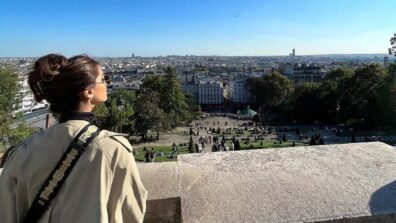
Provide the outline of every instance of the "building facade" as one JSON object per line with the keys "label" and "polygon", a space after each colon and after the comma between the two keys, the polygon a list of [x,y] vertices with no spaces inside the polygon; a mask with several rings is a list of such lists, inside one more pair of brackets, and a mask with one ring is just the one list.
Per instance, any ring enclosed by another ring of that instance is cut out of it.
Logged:
{"label": "building facade", "polygon": [[234,103],[247,104],[249,101],[249,93],[247,87],[247,79],[240,79],[230,83],[230,98]]}
{"label": "building facade", "polygon": [[224,101],[224,88],[223,83],[219,81],[209,80],[200,80],[198,86],[198,99],[199,104],[207,105],[211,105],[222,104]]}
{"label": "building facade", "polygon": [[14,112],[18,112],[27,113],[45,108],[46,108],[50,105],[44,100],[39,103],[35,101],[33,94],[30,89],[27,80],[27,75],[19,75],[19,79],[18,82],[20,89],[18,93],[21,100],[19,105],[15,106],[19,108]]}
{"label": "building facade", "polygon": [[319,82],[325,77],[326,73],[325,69],[322,67],[318,65],[312,64],[296,64],[292,65],[291,63],[287,63],[285,64],[280,64],[279,67],[279,71],[284,75],[294,82],[294,84],[298,84],[306,82]]}
{"label": "building facade", "polygon": [[307,82],[320,82],[325,76],[325,71],[321,66],[310,64],[300,64],[293,67],[293,80],[295,84],[297,84]]}

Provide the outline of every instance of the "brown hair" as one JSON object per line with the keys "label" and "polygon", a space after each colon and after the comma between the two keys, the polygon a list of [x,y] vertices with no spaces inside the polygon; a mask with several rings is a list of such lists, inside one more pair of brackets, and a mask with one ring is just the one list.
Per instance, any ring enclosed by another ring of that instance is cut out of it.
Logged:
{"label": "brown hair", "polygon": [[80,93],[90,86],[94,84],[96,79],[99,74],[99,63],[86,55],[80,55],[72,57],[68,59],[62,55],[54,54],[49,54],[40,58],[35,62],[33,70],[28,75],[28,82],[31,89],[37,102],[40,102],[45,99],[50,105],[50,111],[57,114],[62,114],[77,110],[80,102]]}

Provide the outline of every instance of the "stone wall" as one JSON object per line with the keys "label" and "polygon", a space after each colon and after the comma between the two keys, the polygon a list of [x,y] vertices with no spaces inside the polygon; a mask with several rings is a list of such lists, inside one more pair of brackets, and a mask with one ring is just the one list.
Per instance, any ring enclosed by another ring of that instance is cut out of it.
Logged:
{"label": "stone wall", "polygon": [[357,143],[346,144],[243,151],[180,155],[178,162],[168,163],[138,164],[142,179],[149,192],[149,197],[146,222],[321,222],[325,223],[342,222],[396,222],[396,149],[383,143]]}

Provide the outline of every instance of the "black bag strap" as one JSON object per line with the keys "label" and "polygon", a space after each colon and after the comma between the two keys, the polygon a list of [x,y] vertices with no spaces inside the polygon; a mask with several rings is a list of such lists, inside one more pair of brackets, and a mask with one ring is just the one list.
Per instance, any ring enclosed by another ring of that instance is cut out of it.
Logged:
{"label": "black bag strap", "polygon": [[77,162],[79,158],[93,139],[100,133],[100,129],[93,125],[88,124],[80,131],[72,141],[67,149],[47,179],[37,194],[24,220],[24,223],[34,223],[38,221],[51,204],[53,200],[56,196],[67,177]]}

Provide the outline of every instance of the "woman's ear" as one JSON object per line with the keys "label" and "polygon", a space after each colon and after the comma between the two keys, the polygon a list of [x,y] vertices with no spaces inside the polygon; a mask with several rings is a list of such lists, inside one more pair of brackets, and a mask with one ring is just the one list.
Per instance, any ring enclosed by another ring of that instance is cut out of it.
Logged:
{"label": "woman's ear", "polygon": [[85,89],[82,94],[82,96],[84,100],[92,100],[92,99],[94,95],[94,93],[93,88],[87,88],[89,89]]}

